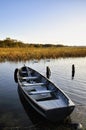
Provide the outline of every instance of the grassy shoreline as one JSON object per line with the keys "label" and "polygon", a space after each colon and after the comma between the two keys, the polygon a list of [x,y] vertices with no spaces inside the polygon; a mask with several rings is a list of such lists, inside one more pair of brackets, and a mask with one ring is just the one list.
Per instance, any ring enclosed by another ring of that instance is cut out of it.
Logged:
{"label": "grassy shoreline", "polygon": [[86,47],[44,47],[46,48],[41,47],[35,48],[37,47],[20,47],[22,48],[16,47],[11,47],[13,48],[6,47],[8,48],[0,48],[0,62],[3,61],[7,60],[8,61],[19,61],[23,60],[38,59],[51,58],[55,58],[64,57],[62,58],[71,57],[85,57],[86,55]]}

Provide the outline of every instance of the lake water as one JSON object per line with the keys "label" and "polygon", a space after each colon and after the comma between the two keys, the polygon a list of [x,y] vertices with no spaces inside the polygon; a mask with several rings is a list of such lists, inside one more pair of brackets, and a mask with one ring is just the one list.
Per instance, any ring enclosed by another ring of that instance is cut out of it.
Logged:
{"label": "lake water", "polygon": [[[20,68],[21,66],[25,64],[35,69],[45,76],[46,76],[46,66],[49,66],[51,71],[51,75],[50,80],[54,82],[57,85],[74,101],[76,105],[86,106],[86,58],[68,58],[62,59],[50,59],[37,61],[37,60],[22,62],[4,62],[0,63],[0,128],[5,129],[3,128],[10,129],[16,129],[23,128],[26,130],[27,128],[32,129],[40,128],[39,129],[39,130],[43,128],[43,129],[47,128],[47,130],[56,129],[57,127],[55,124],[53,129],[53,125],[50,124],[52,123],[47,122],[34,111],[27,103],[21,95],[18,89],[18,87],[14,80],[14,72],[16,68]],[[75,74],[73,80],[72,77],[72,64],[76,65],[75,66]]]}

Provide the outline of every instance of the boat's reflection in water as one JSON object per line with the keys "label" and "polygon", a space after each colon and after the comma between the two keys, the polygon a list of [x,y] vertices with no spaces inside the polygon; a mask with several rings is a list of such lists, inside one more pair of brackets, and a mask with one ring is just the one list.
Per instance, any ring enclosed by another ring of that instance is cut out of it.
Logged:
{"label": "boat's reflection in water", "polygon": [[33,125],[34,126],[29,126],[32,128],[39,129],[43,130],[41,129],[46,130],[50,130],[58,128],[59,129],[60,127],[60,130],[63,130],[64,127],[65,130],[69,128],[67,127],[70,127],[68,124],[71,122],[70,117],[66,122],[65,124],[64,121],[59,122],[55,122],[55,123],[49,121],[43,117],[31,107],[31,106],[27,101],[22,94],[20,89],[19,88],[18,86],[18,92],[21,103],[26,113],[31,121]]}

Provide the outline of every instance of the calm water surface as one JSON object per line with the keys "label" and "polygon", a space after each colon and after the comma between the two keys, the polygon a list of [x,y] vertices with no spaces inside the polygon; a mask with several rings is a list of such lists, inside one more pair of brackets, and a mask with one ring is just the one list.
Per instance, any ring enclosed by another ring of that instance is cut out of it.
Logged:
{"label": "calm water surface", "polygon": [[[20,128],[20,127],[33,129],[37,128],[42,129],[44,127],[50,130],[51,129],[56,129],[57,127],[55,124],[53,128],[53,124],[52,126],[51,123],[47,122],[34,111],[27,103],[21,95],[19,91],[18,92],[18,87],[14,80],[14,72],[16,68],[20,68],[21,66],[25,64],[35,69],[41,73],[45,76],[46,76],[46,66],[49,66],[51,70],[51,75],[50,80],[51,80],[57,85],[74,101],[77,106],[77,104],[79,105],[86,106],[86,58],[69,58],[65,59],[58,59],[42,60],[38,61],[34,60],[35,61],[19,62],[4,62],[0,63],[0,128],[16,128],[16,129]],[[75,66],[75,72],[74,79],[72,79],[72,73],[71,75],[72,69],[72,64],[76,65]]]}

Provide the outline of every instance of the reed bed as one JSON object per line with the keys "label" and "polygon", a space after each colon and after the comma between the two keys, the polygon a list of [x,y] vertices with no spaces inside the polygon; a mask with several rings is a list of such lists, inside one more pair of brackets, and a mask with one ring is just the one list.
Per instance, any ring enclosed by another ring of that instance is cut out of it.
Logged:
{"label": "reed bed", "polygon": [[24,47],[20,48],[17,47],[13,48],[0,48],[0,61],[7,61],[5,60],[10,61],[19,61],[23,60],[38,59],[51,58],[55,58],[64,57],[62,58],[69,57],[85,57],[86,55],[86,47],[47,47],[45,48],[41,47],[35,48],[37,47]]}

